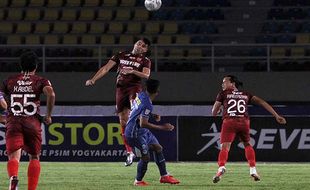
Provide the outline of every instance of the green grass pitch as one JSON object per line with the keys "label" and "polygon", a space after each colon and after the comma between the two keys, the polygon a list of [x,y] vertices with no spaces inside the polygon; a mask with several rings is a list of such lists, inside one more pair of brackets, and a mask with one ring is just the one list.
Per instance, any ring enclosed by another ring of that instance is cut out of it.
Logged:
{"label": "green grass pitch", "polygon": [[[217,184],[212,184],[212,178],[218,168],[216,162],[189,162],[167,163],[167,168],[169,172],[182,182],[178,185],[159,184],[159,173],[154,162],[150,162],[148,170],[145,177],[145,181],[149,182],[151,186],[145,187],[133,187],[133,183],[136,172],[136,163],[129,167],[124,167],[122,163],[118,162],[114,163],[76,163],[72,162],[68,163],[62,162],[41,162],[41,173],[38,190],[104,190],[119,189],[123,190],[132,189],[179,189],[228,190],[277,190],[306,190],[310,189],[310,164],[304,163],[300,164],[294,163],[258,163],[257,168],[262,180],[259,182],[252,181],[249,176],[249,170],[246,163],[227,163],[227,172],[223,177],[221,181]],[[19,190],[26,190],[27,180],[27,162],[22,162],[20,166],[19,175]],[[0,184],[0,189],[8,189],[8,178],[6,172],[6,163],[1,161]]]}

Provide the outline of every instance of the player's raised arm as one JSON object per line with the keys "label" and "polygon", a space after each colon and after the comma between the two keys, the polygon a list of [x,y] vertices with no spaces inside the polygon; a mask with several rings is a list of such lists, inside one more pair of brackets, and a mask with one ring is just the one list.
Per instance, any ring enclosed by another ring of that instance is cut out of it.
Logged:
{"label": "player's raised arm", "polygon": [[270,113],[274,116],[278,123],[282,124],[286,124],[286,119],[278,114],[272,107],[272,106],[262,99],[256,96],[253,96],[251,100],[251,102],[253,102],[255,104],[262,106],[264,108]]}
{"label": "player's raised arm", "polygon": [[212,114],[213,116],[217,116],[217,114],[219,114],[221,106],[221,102],[217,101],[216,100],[212,108]]}
{"label": "player's raised arm", "polygon": [[112,60],[109,60],[108,63],[101,67],[94,76],[90,79],[86,81],[85,85],[87,86],[94,85],[96,81],[106,75],[111,69],[115,64],[116,66],[116,62]]}
{"label": "player's raised arm", "polygon": [[162,125],[159,125],[153,124],[149,122],[147,117],[145,117],[141,116],[140,119],[140,126],[144,128],[154,129],[159,130],[172,131],[174,128],[174,126],[169,123],[166,123]]}
{"label": "player's raised arm", "polygon": [[55,102],[55,94],[53,88],[50,86],[45,86],[43,89],[43,91],[47,98],[46,107],[47,105],[45,120],[44,122],[47,124],[50,124],[52,121],[51,116],[52,112]]}

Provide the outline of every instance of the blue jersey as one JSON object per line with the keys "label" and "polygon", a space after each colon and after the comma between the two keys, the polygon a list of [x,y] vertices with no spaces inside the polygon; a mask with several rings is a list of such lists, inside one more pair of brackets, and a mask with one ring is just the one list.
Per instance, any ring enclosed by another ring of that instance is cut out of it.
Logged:
{"label": "blue jersey", "polygon": [[139,136],[137,135],[142,135],[148,132],[149,130],[145,128],[141,128],[140,123],[140,116],[144,117],[149,118],[153,109],[153,106],[151,101],[149,97],[146,92],[140,92],[137,96],[132,103],[131,110],[128,122],[127,122],[125,130],[125,136],[128,137],[135,138]]}

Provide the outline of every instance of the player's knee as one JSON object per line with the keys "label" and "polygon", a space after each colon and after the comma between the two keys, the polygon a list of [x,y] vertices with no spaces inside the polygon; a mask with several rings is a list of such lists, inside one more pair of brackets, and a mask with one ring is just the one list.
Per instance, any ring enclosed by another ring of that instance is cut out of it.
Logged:
{"label": "player's knee", "polygon": [[244,147],[250,146],[252,145],[248,142],[243,142]]}
{"label": "player's knee", "polygon": [[30,160],[39,160],[39,155],[29,155]]}
{"label": "player's knee", "polygon": [[149,162],[150,160],[150,156],[148,155],[144,155],[140,158],[145,162]]}
{"label": "player's knee", "polygon": [[230,145],[232,144],[228,143],[223,143],[221,146],[221,150],[224,150],[229,151],[230,149]]}

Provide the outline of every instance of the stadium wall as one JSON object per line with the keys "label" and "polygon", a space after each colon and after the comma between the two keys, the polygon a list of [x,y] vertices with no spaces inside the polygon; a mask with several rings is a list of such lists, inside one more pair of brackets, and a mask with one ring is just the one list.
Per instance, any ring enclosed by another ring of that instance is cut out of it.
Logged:
{"label": "stadium wall", "polygon": [[[160,95],[156,102],[165,103],[181,103],[179,104],[193,103],[204,104],[213,102],[220,88],[222,77],[229,73],[183,72],[163,72],[159,73],[152,73],[151,77],[158,79],[162,82]],[[309,86],[310,82],[309,72],[262,72],[248,73],[245,72],[241,73],[230,73],[238,76],[244,83],[244,88],[256,95],[262,97],[268,101],[275,102],[310,102],[310,90]],[[107,103],[114,104],[115,86],[115,81],[116,73],[109,73],[105,78],[98,81],[94,87],[85,87],[85,81],[95,73],[89,73],[38,73],[50,79],[54,86],[57,96],[57,101],[59,105],[63,104],[82,104]],[[10,73],[1,73],[0,78],[1,81],[7,77]]]}

